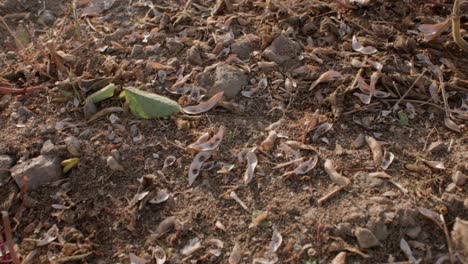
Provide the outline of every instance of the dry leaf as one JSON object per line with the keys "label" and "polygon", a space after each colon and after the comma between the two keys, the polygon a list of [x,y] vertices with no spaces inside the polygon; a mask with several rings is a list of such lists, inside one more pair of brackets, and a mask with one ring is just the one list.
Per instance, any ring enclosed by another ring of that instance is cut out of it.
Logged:
{"label": "dry leaf", "polygon": [[311,170],[317,165],[318,161],[318,155],[314,155],[314,156],[310,158],[310,159],[299,164],[297,168],[292,172],[297,175],[301,175],[305,174]]}
{"label": "dry leaf", "polygon": [[340,252],[333,260],[331,263],[332,264],[346,264],[346,252]]}
{"label": "dry leaf", "polygon": [[433,40],[450,27],[450,18],[447,18],[446,20],[440,23],[436,24],[423,24],[419,26],[418,25],[418,30],[423,33],[424,37],[424,41],[428,42]]}
{"label": "dry leaf", "polygon": [[189,171],[188,175],[189,179],[189,185],[190,187],[198,176],[200,172],[201,168],[206,160],[208,160],[211,156],[212,155],[208,152],[204,151],[202,152],[200,152],[197,154],[192,162],[189,167]]}
{"label": "dry leaf", "polygon": [[394,154],[390,152],[384,151],[384,156],[381,165],[382,170],[385,170],[390,166],[394,159]]}
{"label": "dry leaf", "polygon": [[164,219],[158,226],[155,233],[156,237],[157,238],[161,237],[161,236],[175,228],[176,221],[175,217],[171,216]]}
{"label": "dry leaf", "polygon": [[270,244],[269,245],[269,252],[270,254],[274,253],[278,250],[281,245],[283,240],[282,236],[275,226],[274,228],[273,226],[273,233]]}
{"label": "dry leaf", "polygon": [[415,264],[417,264],[421,262],[421,260],[416,260],[416,259],[413,255],[412,251],[409,245],[405,239],[401,239],[400,242],[400,248],[411,262]]}
{"label": "dry leaf", "polygon": [[448,117],[445,117],[444,122],[445,126],[451,130],[455,132],[461,133],[461,128],[453,121]]}
{"label": "dry leaf", "polygon": [[43,246],[47,245],[57,239],[57,237],[59,234],[59,230],[57,226],[57,225],[54,224],[46,233],[44,237],[41,239],[37,241],[37,246]]}
{"label": "dry leaf", "polygon": [[358,42],[356,36],[354,35],[353,34],[352,43],[353,50],[357,51],[364,54],[369,55],[377,52],[377,50],[376,48],[372,46],[368,46],[364,47]]}
{"label": "dry leaf", "polygon": [[242,258],[242,251],[239,243],[237,241],[233,248],[231,252],[230,256],[228,260],[229,264],[238,264],[241,262]]}
{"label": "dry leaf", "polygon": [[170,166],[175,163],[176,159],[176,157],[174,156],[170,156],[166,157],[166,158],[164,162],[163,169],[164,169]]}
{"label": "dry leaf", "polygon": [[320,137],[330,130],[333,126],[331,123],[323,123],[316,129],[312,138],[313,141],[316,142],[318,141],[319,137]]}
{"label": "dry leaf", "polygon": [[163,190],[158,190],[156,196],[152,198],[152,199],[148,201],[151,204],[158,204],[167,201],[169,199],[170,195],[167,191]]}
{"label": "dry leaf", "polygon": [[246,155],[247,161],[247,168],[244,174],[243,180],[244,178],[244,184],[246,184],[250,183],[254,176],[255,169],[258,163],[258,160],[256,155],[254,151],[255,151],[255,148],[254,148],[249,151],[248,151]]}
{"label": "dry leaf", "polygon": [[149,262],[146,259],[139,257],[132,253],[129,253],[130,263],[131,264],[145,264]]}
{"label": "dry leaf", "polygon": [[153,257],[156,261],[156,264],[163,264],[165,263],[167,258],[166,253],[163,248],[157,245],[153,247],[148,248],[150,249],[152,254],[152,259]]}
{"label": "dry leaf", "polygon": [[260,213],[254,217],[253,216],[252,222],[249,226],[249,228],[253,228],[258,226],[262,224],[268,217],[268,213],[266,212],[262,212]]}
{"label": "dry leaf", "polygon": [[329,70],[321,75],[317,80],[313,82],[309,89],[309,91],[311,91],[319,84],[324,82],[328,82],[342,77],[341,73],[338,72],[333,70]]}
{"label": "dry leaf", "polygon": [[443,162],[441,161],[430,161],[424,160],[424,163],[429,167],[432,169],[442,170],[446,169]]}
{"label": "dry leaf", "polygon": [[198,250],[201,249],[202,246],[199,239],[196,237],[191,239],[190,239],[187,245],[183,246],[185,247],[180,250],[181,254],[185,256],[189,256],[191,255]]}
{"label": "dry leaf", "polygon": [[224,92],[223,91],[218,93],[211,97],[208,101],[204,102],[201,103],[195,106],[189,106],[182,108],[183,111],[188,114],[198,114],[206,112],[213,108],[222,98],[224,94]]}

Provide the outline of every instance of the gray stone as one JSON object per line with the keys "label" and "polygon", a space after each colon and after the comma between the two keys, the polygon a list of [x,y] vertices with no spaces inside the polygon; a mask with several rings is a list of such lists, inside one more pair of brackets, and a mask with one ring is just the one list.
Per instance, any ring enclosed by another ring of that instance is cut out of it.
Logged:
{"label": "gray stone", "polygon": [[143,50],[144,52],[144,48],[143,46],[139,44],[135,44],[132,49],[131,53],[131,57],[134,58],[140,58],[142,57],[144,53]]}
{"label": "gray stone", "polygon": [[371,231],[379,241],[383,241],[384,240],[388,237],[389,233],[388,229],[383,219],[379,218],[372,218],[367,224],[368,229],[371,230]]}
{"label": "gray stone", "polygon": [[379,241],[374,234],[370,230],[366,228],[361,228],[359,227],[355,229],[355,235],[357,239],[358,243],[360,247],[361,248],[365,249],[373,247],[380,245]]}
{"label": "gray stone", "polygon": [[236,96],[247,84],[247,76],[239,69],[233,66],[225,64],[221,64],[216,67],[214,78],[214,82],[212,86],[205,86],[208,90],[208,96],[211,96],[219,92],[224,91],[224,96],[228,98],[232,98]]}
{"label": "gray stone", "polygon": [[415,226],[416,224],[416,216],[417,214],[415,210],[413,209],[402,207],[401,207],[397,209],[396,214],[397,215],[399,224],[403,226],[404,227]]}
{"label": "gray stone", "polygon": [[57,147],[53,144],[51,140],[50,139],[45,142],[44,143],[40,151],[40,154],[43,155],[55,155],[57,151]]}
{"label": "gray stone", "polygon": [[247,60],[250,58],[250,54],[259,44],[259,39],[257,36],[250,34],[242,36],[238,39],[232,44],[231,45],[231,53],[236,54],[239,59],[243,60]]}
{"label": "gray stone", "polygon": [[40,23],[46,26],[52,27],[55,22],[56,18],[56,17],[54,13],[50,10],[44,10],[40,16],[39,15],[38,22]]}
{"label": "gray stone", "polygon": [[301,46],[296,42],[285,35],[281,34],[272,42],[270,46],[265,49],[262,55],[267,59],[275,62],[279,65],[285,67],[289,67],[293,68],[292,66],[299,63],[297,57],[301,51]]}
{"label": "gray stone", "polygon": [[17,112],[19,116],[24,118],[28,118],[34,115],[34,113],[30,110],[27,108],[23,106],[20,106],[17,110]]}
{"label": "gray stone", "polygon": [[190,63],[197,65],[202,65],[204,61],[203,58],[203,51],[199,45],[197,44],[188,49],[187,52],[187,58]]}
{"label": "gray stone", "polygon": [[421,232],[421,227],[419,226],[414,226],[416,227],[412,227],[408,229],[407,228],[406,235],[413,239],[419,238],[418,237]]}
{"label": "gray stone", "polygon": [[[42,155],[35,158],[16,165],[12,169],[12,176],[15,181],[20,188],[26,183],[26,189],[29,191],[36,189],[36,188],[46,184],[60,179],[62,174],[61,169],[60,162],[58,158],[54,156],[46,156]],[[26,182],[22,181],[26,180]]]}
{"label": "gray stone", "polygon": [[64,140],[68,151],[71,155],[76,156],[80,156],[81,148],[81,142],[76,137],[72,136],[68,137]]}
{"label": "gray stone", "polygon": [[351,224],[347,222],[342,222],[344,223],[339,223],[334,231],[335,235],[340,236],[352,236],[352,226]]}
{"label": "gray stone", "polygon": [[[0,155],[0,169],[9,169],[13,166],[14,162],[14,158],[12,156],[8,155]],[[10,175],[9,172],[2,170],[0,170],[0,184],[6,180],[9,176]]]}
{"label": "gray stone", "polygon": [[452,179],[453,183],[457,185],[458,186],[463,186],[466,182],[466,175],[464,175],[461,171],[457,171],[453,174]]}

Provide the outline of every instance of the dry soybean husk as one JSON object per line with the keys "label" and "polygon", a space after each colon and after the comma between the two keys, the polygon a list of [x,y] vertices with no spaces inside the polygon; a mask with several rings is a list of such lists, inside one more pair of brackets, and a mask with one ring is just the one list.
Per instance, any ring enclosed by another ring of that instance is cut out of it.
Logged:
{"label": "dry soybean husk", "polygon": [[332,181],[336,184],[343,187],[344,186],[346,186],[350,184],[350,180],[347,178],[338,173],[334,167],[333,163],[331,160],[327,159],[324,164],[324,167],[326,172],[329,176]]}
{"label": "dry soybean husk", "polygon": [[187,147],[188,150],[203,151],[210,151],[216,149],[220,144],[224,136],[225,129],[224,126],[220,126],[220,127],[217,133],[210,139],[206,141],[200,142],[198,141],[202,141],[200,137],[196,142],[192,144]]}
{"label": "dry soybean husk", "polygon": [[372,137],[370,136],[365,136],[365,140],[369,147],[372,153],[373,157],[374,164],[376,168],[380,168],[383,160],[384,154],[382,147],[378,141]]}
{"label": "dry soybean husk", "polygon": [[244,178],[244,183],[246,184],[250,183],[254,176],[255,169],[258,163],[258,160],[256,155],[254,151],[256,149],[251,149],[253,150],[248,151],[246,155],[247,161],[247,168],[244,174],[243,180]]}
{"label": "dry soybean husk", "polygon": [[351,183],[349,179],[343,176],[337,172],[333,165],[333,162],[330,160],[326,160],[324,166],[325,170],[329,176],[331,180],[339,186],[319,199],[317,204],[321,205],[328,200],[345,188]]}
{"label": "dry soybean husk", "polygon": [[234,246],[231,252],[230,256],[228,260],[229,264],[238,264],[241,262],[242,258],[242,250],[239,243],[237,242]]}
{"label": "dry soybean husk", "polygon": [[189,179],[189,185],[190,187],[198,176],[200,172],[201,166],[202,168],[203,163],[211,157],[211,154],[208,152],[201,152],[197,154],[192,162],[189,167],[189,173],[188,171]]}
{"label": "dry soybean husk", "polygon": [[276,131],[272,130],[271,130],[268,135],[266,139],[262,142],[260,146],[262,150],[268,152],[272,150],[275,144],[277,137],[278,137]]}
{"label": "dry soybean husk", "polygon": [[198,114],[203,113],[208,111],[216,105],[222,98],[224,94],[224,92],[219,92],[210,98],[208,101],[200,103],[199,105],[193,106],[188,106],[183,108],[183,111],[188,114]]}

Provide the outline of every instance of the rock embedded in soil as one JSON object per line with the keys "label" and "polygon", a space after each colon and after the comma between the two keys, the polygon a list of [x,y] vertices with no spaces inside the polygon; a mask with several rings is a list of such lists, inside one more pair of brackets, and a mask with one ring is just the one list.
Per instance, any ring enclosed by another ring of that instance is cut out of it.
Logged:
{"label": "rock embedded in soil", "polygon": [[26,187],[28,191],[33,190],[37,188],[53,181],[59,180],[62,176],[60,162],[57,157],[49,155],[41,155],[33,159],[28,160],[20,164],[15,165],[12,169],[12,176],[15,181],[20,188],[24,184],[23,180],[26,179]]}
{"label": "rock embedded in soil", "polygon": [[257,36],[250,34],[243,36],[239,38],[232,44],[231,45],[231,53],[235,54],[242,60],[247,60],[250,58],[250,54],[254,49],[258,47],[259,43],[259,39]]}
{"label": "rock embedded in soil", "polygon": [[[9,169],[13,166],[14,162],[14,158],[12,156],[8,155],[0,155],[0,169]],[[0,184],[4,182],[9,176],[10,175],[9,172],[2,170],[0,170]]]}
{"label": "rock embedded in soil", "polygon": [[236,96],[247,84],[247,77],[241,70],[236,67],[226,64],[221,64],[217,66],[215,71],[214,76],[209,76],[209,73],[205,74],[201,74],[197,77],[199,82],[203,87],[208,89],[207,93],[209,97],[217,93],[223,91],[226,98],[232,98]]}
{"label": "rock embedded in soil", "polygon": [[376,218],[372,218],[367,224],[367,226],[379,241],[383,241],[384,240],[388,237],[389,233],[388,229],[386,225],[383,220],[384,219]]}
{"label": "rock embedded in soil", "polygon": [[132,49],[130,57],[131,56],[133,58],[142,58],[144,54],[144,48],[143,46],[139,44],[135,44]]}
{"label": "rock embedded in soil", "polygon": [[357,239],[358,243],[361,248],[365,249],[373,247],[380,245],[379,241],[374,234],[370,230],[366,228],[361,228],[359,227],[355,229],[355,235]]}
{"label": "rock embedded in soil", "polygon": [[64,140],[68,151],[71,155],[76,156],[80,156],[81,148],[81,142],[76,137],[72,136],[68,137]]}
{"label": "rock embedded in soil", "polygon": [[406,235],[409,237],[413,239],[414,239],[418,238],[420,234],[422,229],[421,228],[420,226],[414,226],[416,227],[412,227],[408,229],[407,228]]}
{"label": "rock embedded in soil", "polygon": [[457,171],[453,174],[452,179],[453,183],[460,187],[464,185],[466,182],[466,175],[464,175],[461,171]]}
{"label": "rock embedded in soil", "polygon": [[293,64],[297,63],[297,57],[301,50],[300,44],[288,37],[281,33],[271,44],[271,45],[264,50],[262,56],[269,60],[274,62],[284,67],[289,67],[293,68]]}

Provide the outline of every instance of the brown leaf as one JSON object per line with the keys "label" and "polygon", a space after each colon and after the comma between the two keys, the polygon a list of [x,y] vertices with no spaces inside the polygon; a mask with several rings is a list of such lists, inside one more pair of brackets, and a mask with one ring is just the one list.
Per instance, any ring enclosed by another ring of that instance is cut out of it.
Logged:
{"label": "brown leaf", "polygon": [[199,152],[195,157],[189,167],[188,178],[189,176],[189,186],[191,186],[200,173],[201,168],[207,159],[208,160],[211,156],[212,155],[208,152],[204,151],[203,152]]}
{"label": "brown leaf", "polygon": [[354,50],[364,54],[369,55],[377,52],[378,51],[375,47],[371,46],[365,46],[365,47],[360,44],[357,39],[355,35],[353,35],[352,42],[353,51]]}
{"label": "brown leaf", "polygon": [[423,33],[424,37],[424,41],[428,42],[433,40],[439,36],[441,34],[447,29],[450,27],[450,18],[447,18],[446,20],[440,23],[434,24],[423,24],[419,26],[418,25],[418,30]]}
{"label": "brown leaf", "polygon": [[319,84],[323,82],[328,82],[342,77],[341,73],[338,72],[333,70],[330,70],[324,73],[310,86],[309,91],[311,91]]}
{"label": "brown leaf", "polygon": [[461,128],[453,121],[448,117],[445,117],[444,122],[445,126],[451,130],[458,133],[461,133]]}

